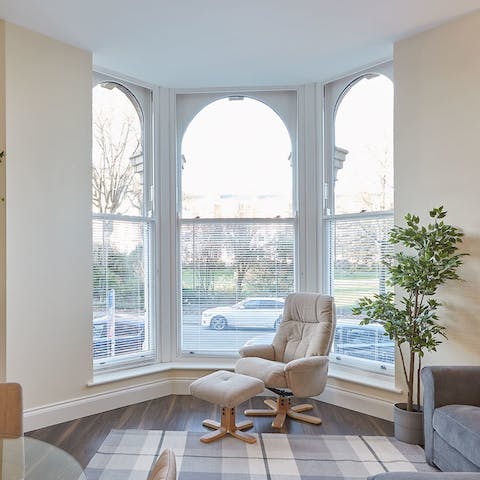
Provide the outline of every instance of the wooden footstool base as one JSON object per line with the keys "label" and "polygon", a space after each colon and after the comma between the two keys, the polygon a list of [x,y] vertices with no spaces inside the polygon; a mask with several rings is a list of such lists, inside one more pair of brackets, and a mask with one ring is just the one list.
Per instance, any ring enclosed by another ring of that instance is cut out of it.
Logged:
{"label": "wooden footstool base", "polygon": [[202,424],[206,427],[215,430],[201,437],[200,440],[205,443],[209,443],[225,436],[228,434],[232,435],[232,436],[248,443],[256,443],[256,438],[242,431],[253,427],[253,422],[247,420],[237,423],[235,416],[236,412],[235,407],[230,408],[226,407],[221,407],[221,422],[216,422],[218,421],[208,419],[203,421]]}
{"label": "wooden footstool base", "polygon": [[248,409],[243,413],[247,416],[276,416],[272,423],[272,428],[282,428],[287,417],[297,420],[317,425],[321,424],[322,420],[318,417],[303,414],[302,412],[313,409],[313,406],[309,404],[304,404],[292,406],[289,398],[282,397],[278,397],[276,402],[272,399],[267,399],[263,401],[270,409]]}
{"label": "wooden footstool base", "polygon": [[262,381],[252,377],[220,370],[197,380],[190,385],[190,391],[192,395],[202,399],[221,406],[221,422],[209,419],[202,422],[204,426],[214,430],[201,437],[201,441],[205,443],[209,443],[224,437],[228,434],[238,439],[248,443],[255,443],[257,438],[241,431],[253,427],[252,421],[243,421],[236,424],[236,414],[235,407],[241,403],[264,391],[264,385]]}

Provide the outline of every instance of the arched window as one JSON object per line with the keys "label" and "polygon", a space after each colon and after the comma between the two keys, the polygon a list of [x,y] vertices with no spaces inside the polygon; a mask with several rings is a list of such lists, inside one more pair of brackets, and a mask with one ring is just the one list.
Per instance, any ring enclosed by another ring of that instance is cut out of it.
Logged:
{"label": "arched window", "polygon": [[268,218],[292,216],[292,175],[291,156],[292,148],[289,133],[283,121],[270,107],[259,101],[251,98],[233,99],[226,98],[215,101],[205,107],[193,118],[184,135],[181,147],[182,157],[182,218]]}
{"label": "arched window", "polygon": [[147,195],[150,179],[151,163],[148,142],[150,123],[150,91],[102,76],[96,76],[92,94],[92,179],[93,283],[93,358],[95,368],[101,368],[120,361],[129,362],[153,356],[151,305],[151,202]]}
{"label": "arched window", "polygon": [[383,75],[364,75],[356,80],[346,88],[338,100],[336,108],[334,128],[336,156],[335,160],[336,176],[334,187],[335,196],[334,207],[335,214],[386,211],[393,209],[393,85],[390,79]]}
{"label": "arched window", "polygon": [[[178,98],[180,116],[179,131],[183,133],[179,139],[179,180],[180,251],[182,294],[182,350],[188,352],[235,352],[249,339],[263,335],[261,329],[273,332],[281,319],[284,297],[294,289],[295,226],[294,217],[293,173],[294,155],[290,131],[283,117],[260,97],[232,96],[225,98],[202,98],[203,104],[196,103],[199,97],[194,95]],[[295,97],[286,92],[279,92],[279,111],[283,102],[295,102]],[[226,330],[222,335],[215,330]]]}
{"label": "arched window", "polygon": [[387,241],[387,234],[393,223],[393,84],[390,78],[392,68],[389,65],[335,82],[326,86],[327,140],[330,159],[326,167],[329,185],[324,221],[326,228],[326,239],[329,270],[328,281],[337,306],[337,331],[332,352],[332,360],[367,368],[378,369],[393,373],[394,353],[394,343],[383,338],[383,329],[379,326],[359,326],[360,319],[352,315],[351,310],[360,297],[385,292],[387,288],[385,268],[381,261],[391,248]]}
{"label": "arched window", "polygon": [[114,82],[101,82],[94,87],[92,92],[93,102],[93,127],[92,158],[93,162],[92,209],[94,213],[133,215],[141,215],[143,211],[143,113],[137,100],[133,94],[121,84]]}

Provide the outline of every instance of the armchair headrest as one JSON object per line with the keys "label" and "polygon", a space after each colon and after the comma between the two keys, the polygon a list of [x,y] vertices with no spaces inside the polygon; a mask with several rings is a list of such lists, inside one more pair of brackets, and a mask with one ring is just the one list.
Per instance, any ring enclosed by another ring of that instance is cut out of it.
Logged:
{"label": "armchair headrest", "polygon": [[331,322],[333,311],[333,297],[316,293],[294,293],[287,296],[285,303],[283,318],[283,321],[291,320],[304,323],[312,323]]}
{"label": "armchair headrest", "polygon": [[333,297],[323,295],[316,293],[296,293],[290,295],[286,298],[283,317],[278,330],[272,342],[275,360],[287,363],[292,360],[304,357],[329,354],[335,330],[335,307]]}

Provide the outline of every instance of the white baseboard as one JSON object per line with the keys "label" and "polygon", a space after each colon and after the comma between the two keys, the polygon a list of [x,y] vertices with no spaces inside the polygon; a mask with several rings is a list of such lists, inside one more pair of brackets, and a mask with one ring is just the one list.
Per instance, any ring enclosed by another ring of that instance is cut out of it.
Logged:
{"label": "white baseboard", "polygon": [[146,383],[136,386],[113,390],[105,393],[101,393],[31,409],[25,410],[24,415],[24,428],[25,432],[99,413],[173,394],[189,394],[189,384],[196,378],[173,378],[168,378]]}
{"label": "white baseboard", "polygon": [[[25,410],[24,415],[24,428],[26,432],[114,409],[165,396],[172,394],[183,395],[189,394],[189,385],[195,378],[180,377],[163,379],[132,387],[124,388],[36,408]],[[315,399],[391,421],[393,414],[392,404],[386,401],[356,393],[336,387],[327,386],[326,390]]]}
{"label": "white baseboard", "polygon": [[334,386],[327,385],[326,389],[321,395],[313,398],[321,401],[348,409],[365,414],[391,421],[393,421],[393,406],[391,402],[370,396],[364,395]]}
{"label": "white baseboard", "polygon": [[[320,396],[312,397],[320,401],[331,404],[386,420],[393,421],[393,404],[390,402],[373,397],[360,394],[341,388],[328,385],[325,390]],[[189,391],[188,386],[191,380],[187,382],[176,382],[176,392],[171,392],[180,395],[188,395]],[[275,396],[271,391],[266,390],[260,395],[265,396]]]}

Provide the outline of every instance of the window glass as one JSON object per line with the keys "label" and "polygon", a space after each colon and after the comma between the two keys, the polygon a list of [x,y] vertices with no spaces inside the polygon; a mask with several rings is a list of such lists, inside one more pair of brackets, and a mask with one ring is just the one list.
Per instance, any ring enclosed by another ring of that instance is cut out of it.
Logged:
{"label": "window glass", "polygon": [[338,104],[335,120],[335,171],[336,175],[335,190],[335,214],[392,210],[393,204],[393,84],[385,75],[366,75],[350,86]]}
{"label": "window glass", "polygon": [[93,88],[93,157],[92,210],[96,213],[102,213],[132,215],[138,215],[143,213],[143,170],[142,124],[141,111],[135,98],[122,86],[113,82],[103,82]]}
{"label": "window glass", "polygon": [[292,149],[289,134],[282,120],[270,107],[259,101],[245,97],[234,97],[235,100],[227,98],[215,101],[200,111],[191,122],[183,138],[182,145],[182,217],[187,218],[245,218],[292,217],[292,170],[291,155]]}
{"label": "window glass", "polygon": [[144,186],[145,182],[144,141],[145,126],[143,112],[137,99],[125,85],[111,81],[104,81],[93,87],[92,132],[92,204],[93,218],[92,222],[93,288],[93,358],[95,369],[108,367],[113,362],[131,362],[153,356],[153,342],[151,289],[152,279],[151,264],[152,222],[144,218],[145,212]]}
{"label": "window glass", "polygon": [[342,80],[333,83],[326,87],[327,104],[333,106],[333,111],[329,111],[333,118],[332,174],[330,179],[332,190],[332,215],[327,215],[325,222],[330,268],[329,275],[331,291],[335,299],[337,311],[337,327],[332,349],[332,360],[349,365],[386,372],[393,374],[394,354],[394,342],[385,337],[382,325],[360,325],[361,318],[353,315],[352,310],[360,297],[384,293],[388,290],[386,269],[381,260],[393,250],[387,240],[389,231],[393,225],[393,85],[390,79],[380,74],[368,73],[359,77]]}
{"label": "window glass", "polygon": [[295,224],[292,216],[293,204],[292,146],[289,133],[283,121],[274,110],[261,101],[245,97],[213,101],[196,114],[186,130],[181,146],[181,199],[180,245],[182,290],[182,350],[192,353],[225,354],[235,353],[250,339],[264,335],[272,338],[281,318],[282,308],[272,309],[273,302],[280,304],[288,293],[294,290],[294,252]]}

